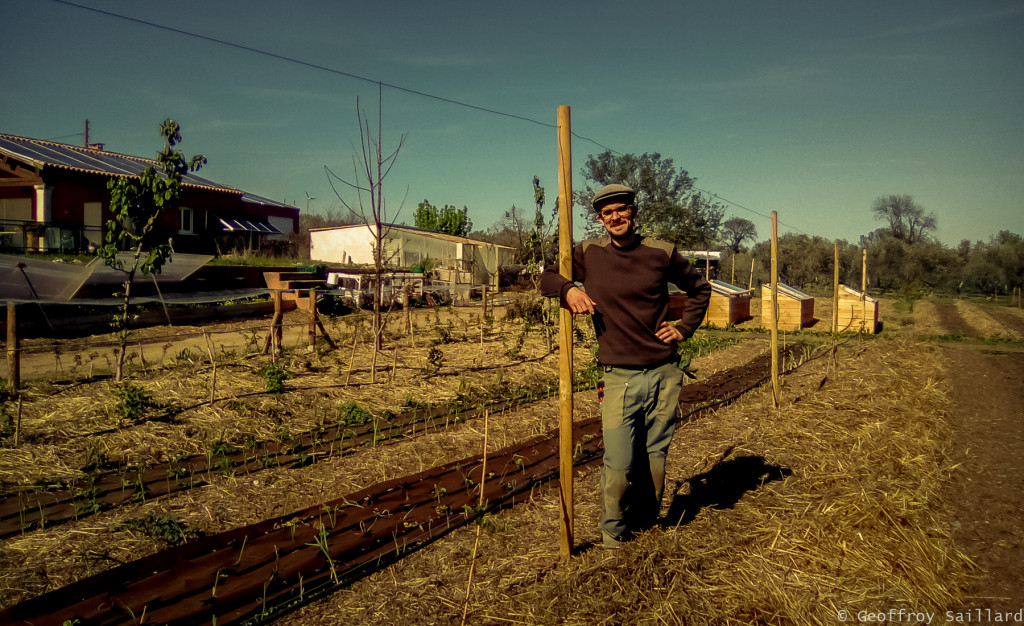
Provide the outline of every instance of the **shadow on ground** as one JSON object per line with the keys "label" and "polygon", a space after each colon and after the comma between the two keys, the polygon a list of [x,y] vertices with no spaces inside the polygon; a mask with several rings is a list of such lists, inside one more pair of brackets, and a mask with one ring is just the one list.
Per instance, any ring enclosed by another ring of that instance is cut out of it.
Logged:
{"label": "shadow on ground", "polygon": [[[719,509],[732,508],[748,491],[753,491],[766,483],[780,480],[792,474],[792,469],[770,464],[761,456],[742,456],[718,462],[708,471],[676,483],[670,507],[663,521],[663,525],[668,526],[684,525],[695,519],[701,509],[708,507]],[[683,494],[679,493],[685,484],[689,486],[688,493]]]}

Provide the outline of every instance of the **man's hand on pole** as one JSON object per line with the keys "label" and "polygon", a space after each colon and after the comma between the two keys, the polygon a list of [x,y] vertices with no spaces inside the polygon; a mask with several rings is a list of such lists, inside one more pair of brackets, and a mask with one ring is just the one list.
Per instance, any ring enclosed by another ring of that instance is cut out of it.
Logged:
{"label": "man's hand on pole", "polygon": [[573,286],[565,293],[565,306],[574,314],[593,314],[596,308],[596,304],[584,291],[577,287]]}

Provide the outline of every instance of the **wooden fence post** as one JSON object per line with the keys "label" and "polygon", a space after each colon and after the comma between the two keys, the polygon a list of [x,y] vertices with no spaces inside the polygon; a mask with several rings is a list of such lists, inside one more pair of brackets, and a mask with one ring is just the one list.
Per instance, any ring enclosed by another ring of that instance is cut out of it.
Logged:
{"label": "wooden fence post", "polygon": [[861,292],[862,316],[860,332],[865,334],[867,331],[866,308],[866,292],[867,278],[866,274],[867,266],[867,250],[863,248],[862,255],[862,275]]}
{"label": "wooden fence post", "polygon": [[310,289],[308,299],[310,310],[309,309],[308,328],[308,340],[310,351],[316,353],[316,332],[317,318],[316,295],[315,289]]}
{"label": "wooden fence post", "polygon": [[283,313],[283,298],[281,290],[273,290],[274,311],[269,332],[264,349],[264,354],[270,353],[272,357],[276,358],[280,352],[283,342],[283,327],[282,323]]}
{"label": "wooden fence post", "polygon": [[405,330],[406,334],[411,335],[412,331],[412,323],[411,304],[412,300],[411,295],[412,287],[410,284],[406,284],[403,288],[403,304],[405,316]]}
{"label": "wooden fence post", "polygon": [[[569,309],[562,309],[559,316],[560,324],[560,384],[559,388],[560,410],[560,460],[561,516],[560,555],[564,561],[571,557],[574,540],[573,443],[573,317]],[[569,105],[559,105],[557,111],[559,205],[559,251],[560,275],[572,279],[572,210],[573,200],[571,180],[572,165],[571,156],[571,118]]]}
{"label": "wooden fence post", "polygon": [[773,406],[778,409],[780,400],[779,385],[778,320],[779,315],[778,292],[778,282],[777,211],[772,211],[771,216],[771,348],[771,378]]}
{"label": "wooden fence post", "polygon": [[17,331],[16,303],[12,301],[8,301],[7,306],[7,345],[8,383],[12,391],[17,391],[20,387],[20,352],[19,337]]}
{"label": "wooden fence post", "polygon": [[833,312],[831,333],[835,334],[838,333],[839,295],[839,252],[838,239],[834,243],[834,282],[833,305]]}

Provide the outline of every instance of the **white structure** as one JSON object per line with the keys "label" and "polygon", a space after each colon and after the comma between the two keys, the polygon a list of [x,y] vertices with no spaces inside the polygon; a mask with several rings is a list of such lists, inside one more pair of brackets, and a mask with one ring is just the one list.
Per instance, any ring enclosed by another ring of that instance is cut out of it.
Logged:
{"label": "white structure", "polygon": [[[513,260],[513,248],[419,229],[402,225],[384,225],[384,262],[387,267],[411,267],[429,262],[439,280],[452,285],[482,286],[487,285],[498,287],[498,267],[511,264]],[[373,264],[374,226],[360,225],[310,229],[310,259],[331,263]]]}

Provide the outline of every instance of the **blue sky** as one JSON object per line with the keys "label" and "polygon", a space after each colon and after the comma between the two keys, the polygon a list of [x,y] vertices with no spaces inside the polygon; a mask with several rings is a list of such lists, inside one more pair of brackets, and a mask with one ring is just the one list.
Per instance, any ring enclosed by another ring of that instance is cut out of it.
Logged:
{"label": "blue sky", "polygon": [[[491,226],[513,205],[533,210],[532,176],[540,176],[551,205],[557,192],[556,107],[568,104],[572,112],[574,189],[586,184],[579,172],[585,158],[608,147],[620,153],[658,152],[697,178],[697,186],[726,200],[727,215],[753,220],[763,241],[769,233],[768,213],[778,210],[781,230],[855,241],[881,225],[869,210],[876,196],[907,193],[938,218],[938,239],[951,246],[962,239],[984,240],[1004,228],[1024,235],[1024,1],[865,0],[861,1],[520,2],[259,0],[74,0],[81,5],[209,38],[202,39],[50,0],[0,0],[5,35],[0,40],[0,132],[80,144],[84,119],[90,119],[91,139],[116,152],[152,157],[160,146],[158,123],[169,116],[182,124],[185,154],[203,153],[210,160],[201,176],[318,212],[341,207],[324,174],[325,164],[350,180],[359,140],[355,99],[376,124],[379,80],[385,84],[382,102],[385,151],[406,140],[385,183],[389,215],[409,224],[418,201],[467,206],[476,229]],[[214,42],[210,38],[302,61],[304,65]]]}

